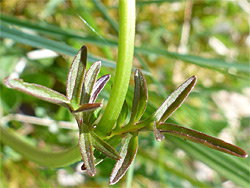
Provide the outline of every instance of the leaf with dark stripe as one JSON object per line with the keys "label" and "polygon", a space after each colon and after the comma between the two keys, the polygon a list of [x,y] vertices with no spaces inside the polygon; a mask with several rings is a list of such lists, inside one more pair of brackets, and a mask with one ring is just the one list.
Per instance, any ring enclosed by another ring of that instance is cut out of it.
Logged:
{"label": "leaf with dark stripe", "polygon": [[113,147],[103,140],[97,135],[93,132],[91,132],[92,143],[95,148],[102,153],[107,156],[116,160],[118,160],[122,157],[119,154]]}
{"label": "leaf with dark stripe", "polygon": [[46,101],[53,103],[62,105],[67,106],[70,102],[64,95],[58,92],[51,89],[37,84],[33,84],[24,82],[23,81],[22,79],[11,79],[5,78],[4,81],[5,85],[11,88],[15,89],[33,96]]}
{"label": "leaf with dark stripe", "polygon": [[91,141],[91,137],[90,132],[87,126],[83,122],[80,126],[79,137],[79,145],[82,158],[84,162],[84,166],[85,166],[88,172],[91,176],[94,176],[96,172],[95,168],[95,164],[94,159],[92,145]]}
{"label": "leaf with dark stripe", "polygon": [[99,61],[91,65],[91,66],[87,72],[85,76],[82,90],[81,103],[81,104],[85,103],[89,103],[91,94],[92,91],[97,78],[99,72],[101,67],[101,62]]}
{"label": "leaf with dark stripe", "polygon": [[86,46],[82,46],[81,48],[76,55],[73,60],[68,74],[67,83],[67,87],[66,91],[67,93],[67,97],[71,102],[73,106],[74,107],[78,107],[80,103],[80,99],[82,90],[83,80],[86,68],[87,54],[87,50]]}
{"label": "leaf with dark stripe", "polygon": [[74,111],[72,111],[76,113],[77,112],[81,112],[92,111],[100,107],[102,107],[102,103],[88,103],[86,104],[82,104],[78,109]]}
{"label": "leaf with dark stripe", "polygon": [[138,135],[137,133],[133,135],[129,134],[128,135],[125,139],[124,143],[121,148],[120,151],[120,155],[122,158],[116,162],[116,163],[112,171],[109,182],[111,184],[109,185],[114,185],[116,183],[122,178],[133,161],[136,155],[138,147]]}
{"label": "leaf with dark stripe", "polygon": [[108,74],[106,75],[105,75],[101,77],[95,82],[90,96],[89,103],[91,103],[95,102],[95,101],[99,94],[105,86],[106,84],[109,80],[111,76]]}
{"label": "leaf with dark stripe", "polygon": [[136,69],[134,76],[135,87],[134,91],[134,95],[132,107],[131,114],[130,123],[133,124],[137,122],[140,119],[144,112],[146,108],[148,96],[146,81],[142,73],[139,69]]}
{"label": "leaf with dark stripe", "polygon": [[181,105],[188,95],[194,86],[196,82],[196,76],[193,76],[188,79],[182,84],[172,93],[170,95],[162,104],[156,111],[153,115],[153,119],[157,122],[165,122],[174,111]]}
{"label": "leaf with dark stripe", "polygon": [[213,149],[226,153],[236,156],[240,157],[245,158],[248,156],[246,152],[242,149],[238,147],[224,141],[216,138],[197,131],[183,127],[173,124],[163,123],[157,126],[158,130],[160,130],[162,132],[174,135],[184,139],[190,140],[190,141],[198,143]]}

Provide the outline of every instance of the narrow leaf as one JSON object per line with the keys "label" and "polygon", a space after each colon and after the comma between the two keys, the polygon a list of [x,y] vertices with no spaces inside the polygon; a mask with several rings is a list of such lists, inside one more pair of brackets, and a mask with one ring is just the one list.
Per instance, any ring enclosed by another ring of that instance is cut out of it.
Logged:
{"label": "narrow leaf", "polygon": [[147,89],[146,81],[142,73],[139,69],[136,69],[134,76],[135,87],[134,91],[134,95],[132,107],[131,114],[130,123],[134,124],[135,123],[140,119],[144,112],[146,108],[148,96]]}
{"label": "narrow leaf", "polygon": [[94,84],[90,97],[89,103],[91,103],[95,102],[95,101],[99,94],[105,86],[106,84],[109,80],[111,76],[112,75],[106,74],[108,75],[105,75],[99,78]]}
{"label": "narrow leaf", "polygon": [[111,186],[112,185],[113,185],[119,181],[123,176],[133,161],[136,155],[138,147],[138,136],[137,134],[133,135],[129,134],[125,139],[123,146],[121,148],[120,153],[121,159],[117,161],[112,171],[109,182]]}
{"label": "narrow leaf", "polygon": [[92,143],[95,148],[102,153],[107,156],[116,160],[118,160],[122,157],[119,154],[113,147],[103,140],[97,135],[93,132],[91,132]]}
{"label": "narrow leaf", "polygon": [[82,158],[84,162],[84,166],[85,166],[88,172],[91,176],[94,176],[96,172],[95,168],[95,164],[94,159],[92,147],[91,138],[90,132],[87,126],[84,123],[80,125],[79,138],[79,145]]}
{"label": "narrow leaf", "polygon": [[158,129],[162,132],[174,135],[179,137],[182,138],[198,143],[213,149],[239,157],[246,158],[248,155],[244,150],[238,147],[224,141],[216,138],[197,131],[183,127],[173,124],[172,124],[163,123],[158,126]]}
{"label": "narrow leaf", "polygon": [[83,80],[85,72],[86,67],[87,55],[87,50],[86,46],[82,46],[74,58],[70,68],[67,80],[67,88],[66,90],[67,94],[67,98],[71,101],[73,101],[74,106],[78,106],[80,103],[80,97],[82,89]]}
{"label": "narrow leaf", "polygon": [[92,111],[100,107],[102,107],[102,103],[86,103],[88,104],[83,104],[76,110],[72,112],[79,112],[88,111]]}
{"label": "narrow leaf", "polygon": [[84,80],[82,91],[81,102],[81,104],[85,103],[89,103],[91,93],[97,78],[99,72],[101,67],[101,62],[99,61],[97,62],[96,62],[91,66],[87,72],[85,77]]}
{"label": "narrow leaf", "polygon": [[154,135],[157,141],[161,141],[166,137],[157,129],[156,125],[156,122],[154,122],[153,127],[153,129]]}
{"label": "narrow leaf", "polygon": [[155,120],[161,122],[165,122],[172,113],[181,105],[188,95],[194,86],[196,82],[196,76],[193,76],[188,79],[182,84],[172,93],[170,95],[162,104],[156,111],[153,115]]}
{"label": "narrow leaf", "polygon": [[[90,117],[89,120],[89,124],[93,125],[98,118],[100,114],[101,110],[101,108],[98,108],[92,112]],[[103,104],[104,99],[102,99],[100,103]]]}
{"label": "narrow leaf", "polygon": [[68,99],[62,94],[61,94],[58,92],[43,86],[36,84],[27,83],[20,79],[11,79],[5,78],[4,81],[5,85],[9,87],[23,92],[38,98],[49,102],[62,105],[64,104],[68,104],[70,103]]}

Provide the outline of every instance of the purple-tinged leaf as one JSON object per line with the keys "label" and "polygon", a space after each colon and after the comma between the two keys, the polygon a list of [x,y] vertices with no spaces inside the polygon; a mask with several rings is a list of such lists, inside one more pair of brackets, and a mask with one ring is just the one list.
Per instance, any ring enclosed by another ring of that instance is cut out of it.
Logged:
{"label": "purple-tinged leaf", "polygon": [[91,141],[91,137],[90,132],[87,126],[83,122],[80,126],[79,137],[79,145],[82,158],[85,166],[88,172],[91,176],[94,176],[96,172],[95,168],[95,164],[94,159],[92,145]]}
{"label": "purple-tinged leaf", "polygon": [[73,112],[77,113],[75,112],[81,112],[92,111],[100,107],[102,107],[102,103],[85,103],[87,104],[82,104],[79,108],[73,111]]}
{"label": "purple-tinged leaf", "polygon": [[132,107],[131,114],[130,123],[133,124],[137,122],[140,119],[144,112],[146,108],[148,96],[146,81],[142,73],[139,69],[136,69],[134,76],[135,87],[134,91],[134,95]]}
{"label": "purple-tinged leaf", "polygon": [[173,124],[161,123],[163,124],[159,124],[157,128],[158,128],[159,131],[177,136],[181,138],[189,140],[203,145],[213,149],[239,157],[246,158],[248,155],[244,150],[238,147],[224,141],[216,138],[197,131],[183,127]]}
{"label": "purple-tinged leaf", "polygon": [[27,83],[20,79],[11,79],[5,78],[4,81],[5,85],[11,88],[15,89],[33,96],[46,101],[53,103],[62,105],[67,106],[70,102],[64,95],[58,92],[43,86],[36,84]]}
{"label": "purple-tinged leaf", "polygon": [[126,101],[127,100],[125,100],[121,111],[117,120],[117,121],[116,125],[115,130],[119,130],[123,125],[127,117],[128,113],[128,105]]}
{"label": "purple-tinged leaf", "polygon": [[153,129],[154,135],[157,141],[161,141],[166,137],[157,129],[156,125],[156,122],[154,122],[153,127]]}
{"label": "purple-tinged leaf", "polygon": [[67,97],[71,102],[74,107],[78,107],[80,103],[80,99],[82,90],[83,81],[86,68],[87,54],[87,50],[86,46],[82,46],[74,58],[69,71],[67,81],[67,87],[66,91],[67,93]]}
{"label": "purple-tinged leaf", "polygon": [[119,154],[113,147],[103,140],[97,135],[93,132],[91,132],[92,143],[95,148],[96,149],[105,155],[116,160],[118,160],[122,157]]}
{"label": "purple-tinged leaf", "polygon": [[91,94],[95,83],[99,72],[101,67],[101,63],[102,62],[98,61],[93,64],[92,65],[87,72],[85,76],[82,90],[81,103],[81,104],[85,103],[89,103],[90,97]]}
{"label": "purple-tinged leaf", "polygon": [[[101,110],[101,108],[98,108],[92,112],[89,118],[88,124],[93,125],[95,122],[95,120],[96,122],[100,114]],[[100,103],[103,104],[104,99],[102,99]]]}
{"label": "purple-tinged leaf", "polygon": [[174,111],[181,105],[188,95],[194,86],[196,82],[196,76],[193,76],[188,79],[182,84],[172,93],[170,95],[162,104],[156,111],[153,115],[154,120],[158,122],[165,122]]}
{"label": "purple-tinged leaf", "polygon": [[136,155],[138,147],[138,134],[134,134],[134,135],[129,134],[125,139],[124,143],[121,148],[120,151],[120,155],[122,158],[116,162],[116,163],[112,171],[109,182],[111,186],[112,185],[113,185],[119,181],[123,176],[126,172],[129,167],[133,161]]}
{"label": "purple-tinged leaf", "polygon": [[105,75],[101,77],[95,82],[90,96],[89,103],[91,103],[95,102],[95,101],[99,94],[105,86],[106,84],[109,80],[111,76],[112,75],[106,74],[108,75]]}

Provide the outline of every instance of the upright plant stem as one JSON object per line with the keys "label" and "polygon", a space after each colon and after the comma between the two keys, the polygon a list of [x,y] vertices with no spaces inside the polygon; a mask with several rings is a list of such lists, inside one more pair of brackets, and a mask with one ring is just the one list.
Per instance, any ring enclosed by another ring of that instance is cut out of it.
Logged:
{"label": "upright plant stem", "polygon": [[135,23],[135,0],[119,0],[119,36],[118,53],[118,57],[116,70],[113,87],[111,93],[107,106],[101,119],[96,128],[97,133],[102,136],[106,136],[110,132],[114,125],[118,117],[122,107],[128,88],[131,72],[132,64],[134,49]]}

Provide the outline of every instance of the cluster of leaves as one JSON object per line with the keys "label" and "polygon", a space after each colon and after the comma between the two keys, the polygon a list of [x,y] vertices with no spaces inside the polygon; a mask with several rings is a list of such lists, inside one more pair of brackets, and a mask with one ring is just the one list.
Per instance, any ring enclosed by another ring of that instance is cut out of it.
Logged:
{"label": "cluster of leaves", "polygon": [[[128,107],[125,101],[121,112],[114,128],[111,133],[104,138],[95,133],[95,128],[98,124],[102,103],[95,103],[98,95],[104,87],[107,82],[110,78],[109,74],[103,76],[97,79],[101,66],[101,61],[95,62],[86,72],[87,49],[84,45],[78,52],[73,61],[68,76],[67,83],[66,96],[55,91],[40,85],[27,83],[19,79],[15,79],[5,78],[5,84],[9,87],[22,91],[46,101],[54,103],[68,108],[75,118],[79,128],[79,145],[82,158],[84,162],[82,170],[86,169],[91,176],[96,174],[95,165],[99,164],[106,156],[117,160],[110,177],[110,184],[116,184],[125,173],[135,158],[138,148],[138,133],[144,131],[153,131],[157,141],[161,141],[164,137],[163,133],[171,134],[203,145],[238,157],[247,157],[247,153],[239,147],[230,144],[221,140],[187,128],[165,122],[170,116],[184,101],[196,83],[196,76],[192,76],[182,84],[168,97],[156,111],[144,120],[140,120],[146,108],[148,100],[148,94],[146,81],[144,76],[139,69],[136,70],[134,76],[135,85],[134,94],[130,118],[128,121],[127,118],[129,112]],[[115,149],[121,142],[124,137],[119,153]]]}

